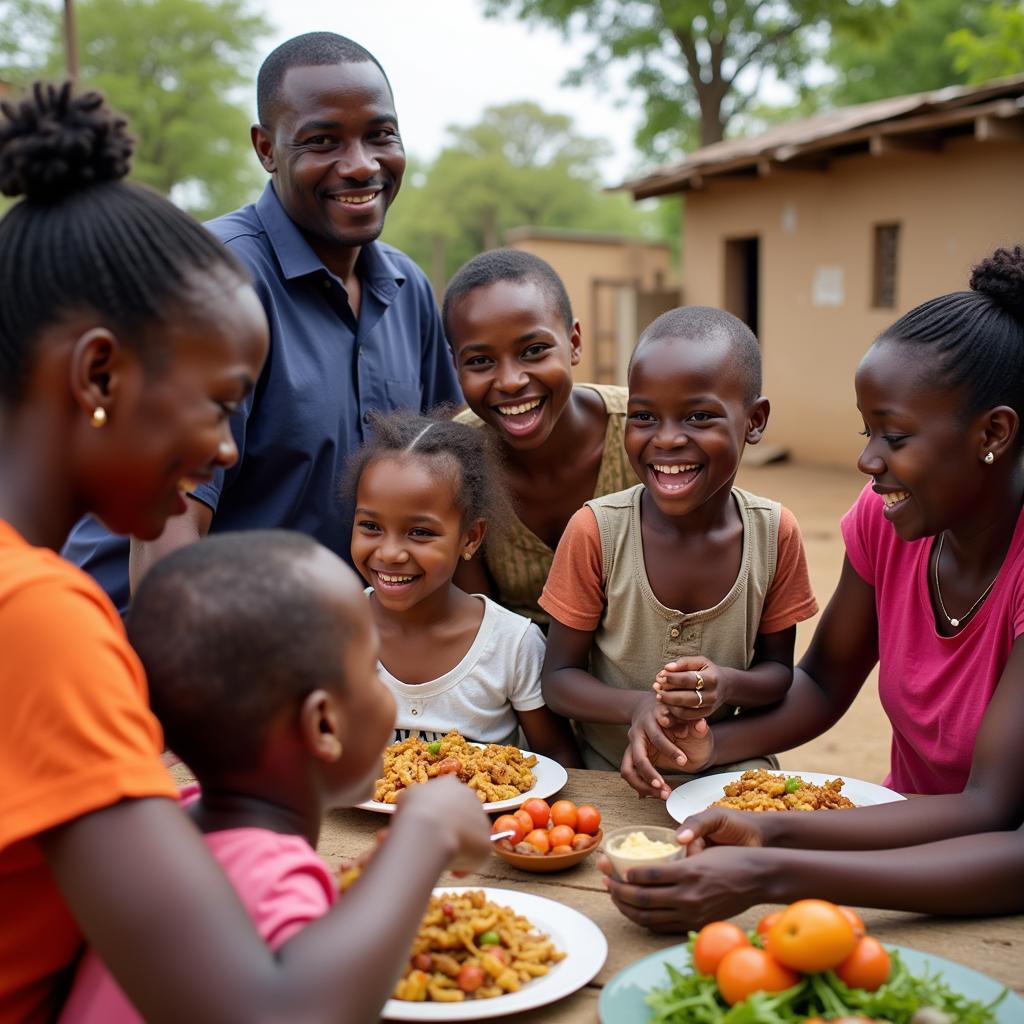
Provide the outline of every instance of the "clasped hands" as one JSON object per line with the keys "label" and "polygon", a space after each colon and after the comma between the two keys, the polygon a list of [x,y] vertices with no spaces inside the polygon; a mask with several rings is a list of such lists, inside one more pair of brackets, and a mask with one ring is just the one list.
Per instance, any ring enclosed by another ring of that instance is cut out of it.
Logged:
{"label": "clasped hands", "polygon": [[713,737],[705,719],[728,700],[722,668],[700,657],[687,657],[667,664],[655,677],[651,694],[638,704],[630,724],[627,747],[620,766],[621,775],[642,796],[652,796],[666,800],[671,792],[658,770],[658,766],[697,773],[713,761]]}

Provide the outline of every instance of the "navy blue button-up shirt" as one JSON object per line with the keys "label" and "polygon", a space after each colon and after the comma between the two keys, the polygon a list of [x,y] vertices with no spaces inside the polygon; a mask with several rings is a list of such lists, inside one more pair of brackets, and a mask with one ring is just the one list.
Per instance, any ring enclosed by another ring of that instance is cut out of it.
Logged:
{"label": "navy blue button-up shirt", "polygon": [[[258,201],[206,225],[247,266],[270,323],[270,351],[257,388],[233,417],[232,426],[240,460],[210,483],[199,486],[193,495],[215,510],[211,531],[282,527],[306,532],[347,559],[349,550],[350,506],[339,495],[339,482],[348,454],[362,442],[369,412],[409,407],[425,411],[442,402],[461,403],[462,398],[434,298],[425,275],[406,255],[378,241],[362,247],[355,270],[363,286],[358,319],[353,315],[343,283],[329,272],[282,207],[269,183]],[[73,529],[62,554],[92,574],[122,610],[128,605],[127,539],[112,536],[93,519],[84,519]]]}

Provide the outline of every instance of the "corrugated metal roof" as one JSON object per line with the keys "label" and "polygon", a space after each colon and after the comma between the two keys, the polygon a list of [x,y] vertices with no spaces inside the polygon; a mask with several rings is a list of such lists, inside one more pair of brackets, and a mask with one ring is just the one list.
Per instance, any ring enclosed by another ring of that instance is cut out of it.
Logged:
{"label": "corrugated metal roof", "polygon": [[754,165],[764,160],[788,161],[811,151],[824,155],[832,148],[869,138],[874,128],[880,134],[892,135],[901,133],[901,127],[918,132],[939,129],[945,124],[963,123],[973,117],[974,108],[983,107],[1000,117],[1015,116],[1024,110],[1024,74],[976,86],[957,86],[840,108],[809,118],[777,125],[756,136],[722,141],[697,150],[683,161],[660,168],[647,175],[624,182],[620,188],[632,191],[638,198],[691,188],[693,180]]}

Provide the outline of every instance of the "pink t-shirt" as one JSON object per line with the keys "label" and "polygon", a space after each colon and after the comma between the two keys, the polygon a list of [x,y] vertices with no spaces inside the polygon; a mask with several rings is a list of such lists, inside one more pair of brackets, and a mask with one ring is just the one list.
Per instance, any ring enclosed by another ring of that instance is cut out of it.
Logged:
{"label": "pink t-shirt", "polygon": [[[337,884],[329,868],[302,836],[277,833],[259,828],[239,828],[205,834],[203,838],[235,888],[261,936],[273,950],[283,946],[305,925],[323,915],[337,899]],[[143,1024],[143,1020],[95,953],[87,951],[77,971],[70,995],[59,1020],[59,1024]],[[198,786],[188,786],[181,791],[182,804],[187,804],[198,795]]]}
{"label": "pink t-shirt", "polygon": [[993,589],[976,614],[956,636],[944,637],[937,632],[929,594],[929,557],[935,537],[903,542],[883,515],[883,500],[867,486],[841,523],[848,558],[855,571],[874,588],[878,620],[879,686],[880,700],[893,728],[890,774],[885,783],[900,792],[929,794],[962,792],[968,779],[978,729],[1009,657],[1013,642],[1024,633],[1024,514],[1018,520],[1012,541]]}

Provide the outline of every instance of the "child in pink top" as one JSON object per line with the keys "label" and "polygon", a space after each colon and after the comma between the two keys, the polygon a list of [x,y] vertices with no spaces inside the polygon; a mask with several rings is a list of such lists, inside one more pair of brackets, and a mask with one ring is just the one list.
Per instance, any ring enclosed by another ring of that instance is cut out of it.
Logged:
{"label": "child in pink top", "polygon": [[[304,836],[284,834],[261,827],[237,827],[206,833],[203,838],[238,893],[258,932],[270,948],[275,950],[289,941],[302,927],[324,914],[337,899],[337,879]],[[59,1024],[135,1024],[142,1019],[97,955],[89,950],[78,968],[70,996],[59,1019]],[[181,803],[186,810],[195,806],[201,792],[198,784],[182,788]]]}
{"label": "child in pink top", "polygon": [[[710,917],[729,917],[755,902],[782,902],[812,896],[865,905],[952,914],[1000,913],[1023,909],[1024,747],[1024,294],[1024,247],[996,253],[974,269],[970,290],[937,297],[906,313],[875,342],[858,367],[855,384],[867,441],[857,465],[872,481],[842,523],[847,552],[840,580],[783,702],[754,720],[668,725],[669,737],[685,751],[689,770],[802,744],[822,733],[844,714],[875,664],[879,665],[881,699],[894,729],[890,783],[902,791],[927,794],[919,799],[828,814],[745,815],[716,808],[687,819],[678,837],[699,856],[637,872],[630,884],[608,880],[617,907],[637,922],[686,931]],[[633,783],[643,792],[656,792],[648,778]]]}
{"label": "child in pink top", "polygon": [[[306,925],[327,913],[337,899],[337,879],[315,850],[322,812],[366,799],[382,769],[382,751],[393,731],[395,704],[376,672],[378,647],[361,588],[341,560],[304,535],[279,530],[220,534],[166,556],[147,574],[134,599],[127,631],[146,669],[152,703],[171,746],[194,771],[200,785],[184,789],[180,800],[228,877],[262,938],[275,951],[291,942]],[[95,952],[86,951],[59,1024],[138,1024],[142,1019]],[[402,815],[430,813],[421,800],[435,801],[443,795],[432,783],[415,788],[392,820],[391,839],[383,842],[338,912],[382,884],[398,905],[411,902],[404,876],[374,862],[409,843],[394,832]],[[472,792],[448,778],[443,787],[480,829],[479,844],[486,847],[486,818]],[[403,941],[393,941],[376,969],[396,978],[408,956]]]}

